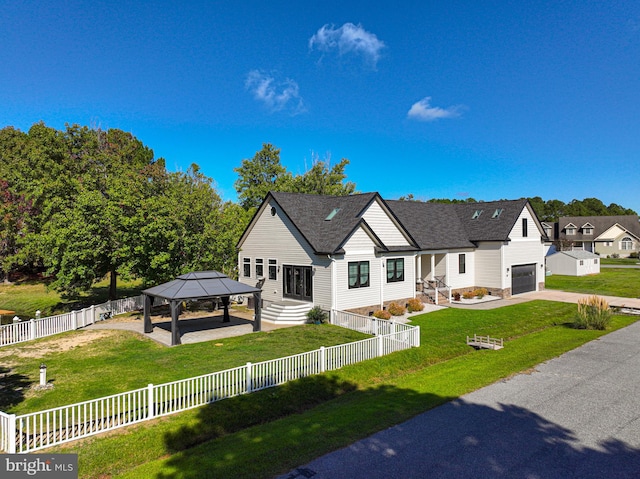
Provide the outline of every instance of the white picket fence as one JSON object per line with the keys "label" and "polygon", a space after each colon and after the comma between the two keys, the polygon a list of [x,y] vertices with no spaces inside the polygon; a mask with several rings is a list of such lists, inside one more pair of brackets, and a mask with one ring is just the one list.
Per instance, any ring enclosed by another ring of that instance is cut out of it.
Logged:
{"label": "white picket fence", "polygon": [[143,295],[134,297],[111,301],[80,310],[39,319],[32,319],[11,324],[0,326],[0,347],[19,343],[78,329],[95,323],[113,315],[139,310],[143,308]]}
{"label": "white picket fence", "polygon": [[420,345],[419,327],[379,320],[343,312],[331,311],[331,322],[351,329],[375,331],[377,336],[360,341],[333,346],[277,359],[242,366],[201,376],[158,385],[150,384],[144,388],[80,403],[22,415],[13,415],[0,412],[0,449],[7,453],[27,453],[143,421],[212,403],[227,398],[280,385],[289,381],[331,370]]}

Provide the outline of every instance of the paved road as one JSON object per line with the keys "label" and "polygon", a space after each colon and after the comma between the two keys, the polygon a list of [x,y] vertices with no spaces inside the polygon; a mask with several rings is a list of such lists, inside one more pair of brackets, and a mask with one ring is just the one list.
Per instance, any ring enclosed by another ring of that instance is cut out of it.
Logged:
{"label": "paved road", "polygon": [[640,478],[640,321],[540,365],[531,374],[522,374],[479,390],[342,449],[324,456],[280,477],[324,479],[490,478],[565,479]]}

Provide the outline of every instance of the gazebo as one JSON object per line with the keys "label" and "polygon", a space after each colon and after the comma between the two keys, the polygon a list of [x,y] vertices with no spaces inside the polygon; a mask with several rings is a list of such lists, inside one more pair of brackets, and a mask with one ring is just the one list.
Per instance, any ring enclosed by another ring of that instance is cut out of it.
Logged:
{"label": "gazebo", "polygon": [[180,305],[182,301],[191,300],[221,299],[224,307],[223,322],[230,322],[228,309],[231,296],[253,294],[255,301],[255,315],[253,331],[261,331],[261,289],[247,285],[231,279],[226,275],[216,271],[203,271],[189,273],[178,277],[174,280],[142,291],[144,298],[144,333],[150,333],[154,330],[150,317],[150,312],[154,297],[169,301],[171,314],[171,345],[181,344],[178,320],[180,312]]}

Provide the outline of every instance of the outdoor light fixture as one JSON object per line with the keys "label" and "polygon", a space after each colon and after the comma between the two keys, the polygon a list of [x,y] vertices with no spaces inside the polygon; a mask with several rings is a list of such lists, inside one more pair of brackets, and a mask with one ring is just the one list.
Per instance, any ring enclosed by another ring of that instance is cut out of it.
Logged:
{"label": "outdoor light fixture", "polygon": [[47,367],[43,362],[40,366],[40,386],[44,386],[47,384],[46,373]]}

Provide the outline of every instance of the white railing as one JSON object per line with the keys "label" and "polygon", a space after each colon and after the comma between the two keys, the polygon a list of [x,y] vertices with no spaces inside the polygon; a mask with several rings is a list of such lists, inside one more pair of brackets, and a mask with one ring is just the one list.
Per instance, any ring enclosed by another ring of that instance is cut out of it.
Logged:
{"label": "white railing", "polygon": [[420,341],[419,328],[390,320],[384,320],[344,311],[331,310],[331,323],[345,328],[376,336],[381,335],[386,335],[398,333],[403,333],[402,338],[410,343],[412,347],[420,347]]}
{"label": "white railing", "polygon": [[143,308],[144,298],[140,296],[111,301],[80,310],[39,319],[33,319],[0,326],[0,347],[49,336],[85,327],[99,321],[106,319],[112,315],[139,310]]}
{"label": "white railing", "polygon": [[[22,415],[11,415],[0,412],[0,448],[7,453],[25,453],[93,435],[160,416],[164,416],[236,396],[280,385],[289,381],[331,370],[419,345],[419,327],[395,323],[390,323],[384,327],[377,325],[378,336],[351,343],[327,347],[295,355],[238,367],[218,372],[159,385],[150,384],[144,388],[94,400]],[[385,328],[396,330],[380,333]]]}

